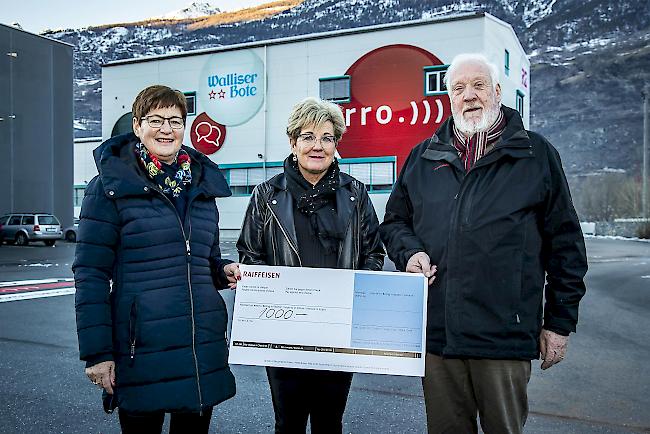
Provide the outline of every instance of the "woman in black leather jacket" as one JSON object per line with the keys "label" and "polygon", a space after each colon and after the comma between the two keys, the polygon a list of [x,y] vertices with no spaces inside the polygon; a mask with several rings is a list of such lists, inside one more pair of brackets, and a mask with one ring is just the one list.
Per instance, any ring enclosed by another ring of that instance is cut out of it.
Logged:
{"label": "woman in black leather jacket", "polygon": [[[335,156],[337,143],[345,131],[345,124],[340,108],[331,102],[308,98],[295,105],[289,118],[287,132],[292,153],[284,162],[284,172],[257,186],[252,195],[237,245],[242,263],[246,264],[306,267],[382,270],[384,251],[378,235],[378,221],[364,184],[340,171]],[[274,405],[276,433],[305,432],[308,417],[310,417],[312,434],[342,432],[342,419],[352,378],[352,373],[301,369],[266,367]]]}

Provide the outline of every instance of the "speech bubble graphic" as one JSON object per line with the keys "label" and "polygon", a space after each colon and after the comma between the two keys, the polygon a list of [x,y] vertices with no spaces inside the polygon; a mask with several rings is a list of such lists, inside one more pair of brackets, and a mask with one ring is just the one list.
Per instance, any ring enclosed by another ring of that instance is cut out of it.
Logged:
{"label": "speech bubble graphic", "polygon": [[[219,128],[205,121],[198,123],[195,128],[195,134],[197,137],[197,142],[203,141],[216,147],[220,147],[222,145],[218,142],[221,136],[221,132]],[[216,132],[216,138],[214,136]]]}
{"label": "speech bubble graphic", "polygon": [[193,147],[206,155],[211,155],[218,151],[222,146],[226,138],[226,126],[223,125],[215,121],[206,114],[208,113],[202,112],[193,122],[190,131],[190,137]]}

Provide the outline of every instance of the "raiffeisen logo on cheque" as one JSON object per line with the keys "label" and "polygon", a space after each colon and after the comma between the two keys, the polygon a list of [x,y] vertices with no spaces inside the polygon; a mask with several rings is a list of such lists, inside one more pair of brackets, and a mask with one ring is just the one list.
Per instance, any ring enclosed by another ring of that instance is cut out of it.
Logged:
{"label": "raiffeisen logo on cheque", "polygon": [[207,60],[201,73],[199,91],[199,98],[206,113],[212,120],[226,126],[235,126],[243,124],[250,120],[260,109],[264,101],[264,65],[261,59],[252,51],[239,51],[213,54]]}

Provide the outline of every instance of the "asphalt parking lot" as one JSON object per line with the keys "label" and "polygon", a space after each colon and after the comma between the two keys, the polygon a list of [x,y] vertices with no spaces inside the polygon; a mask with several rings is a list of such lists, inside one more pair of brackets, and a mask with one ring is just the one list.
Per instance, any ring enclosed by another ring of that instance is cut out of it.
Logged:
{"label": "asphalt parking lot", "polygon": [[[647,365],[650,358],[650,243],[604,239],[587,239],[590,268],[587,278],[588,293],[581,305],[578,333],[571,336],[567,359],[544,373],[535,361],[529,389],[530,415],[525,431],[531,433],[625,433],[650,432],[650,376]],[[117,415],[106,416],[102,411],[98,392],[83,375],[83,363],[78,360],[73,295],[69,294],[0,302],[0,363],[2,393],[0,397],[0,431],[8,433],[118,433]],[[345,433],[424,433],[425,429],[423,401],[419,378],[357,374],[354,380],[344,420]],[[32,288],[32,292],[66,290],[73,291],[70,268],[74,255],[74,244],[61,242],[53,248],[35,244],[27,247],[7,246],[0,247],[0,301],[10,288]],[[239,390],[234,398],[218,406],[215,412],[211,432],[228,433],[272,433],[273,412],[264,370],[258,367],[232,366]],[[223,240],[223,256],[236,259],[233,240]],[[235,293],[231,291],[221,291],[230,307]],[[51,283],[24,283],[46,281]]]}

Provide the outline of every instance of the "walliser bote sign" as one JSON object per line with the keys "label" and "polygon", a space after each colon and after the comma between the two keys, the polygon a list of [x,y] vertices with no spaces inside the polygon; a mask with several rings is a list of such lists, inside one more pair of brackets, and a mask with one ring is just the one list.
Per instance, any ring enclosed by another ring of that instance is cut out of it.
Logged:
{"label": "walliser bote sign", "polygon": [[242,50],[211,55],[206,61],[200,76],[198,99],[204,112],[199,115],[191,125],[190,136],[193,146],[205,154],[212,154],[220,149],[226,138],[227,127],[234,127],[244,124],[257,114],[264,102],[264,65],[261,59],[252,51],[246,51]]}

